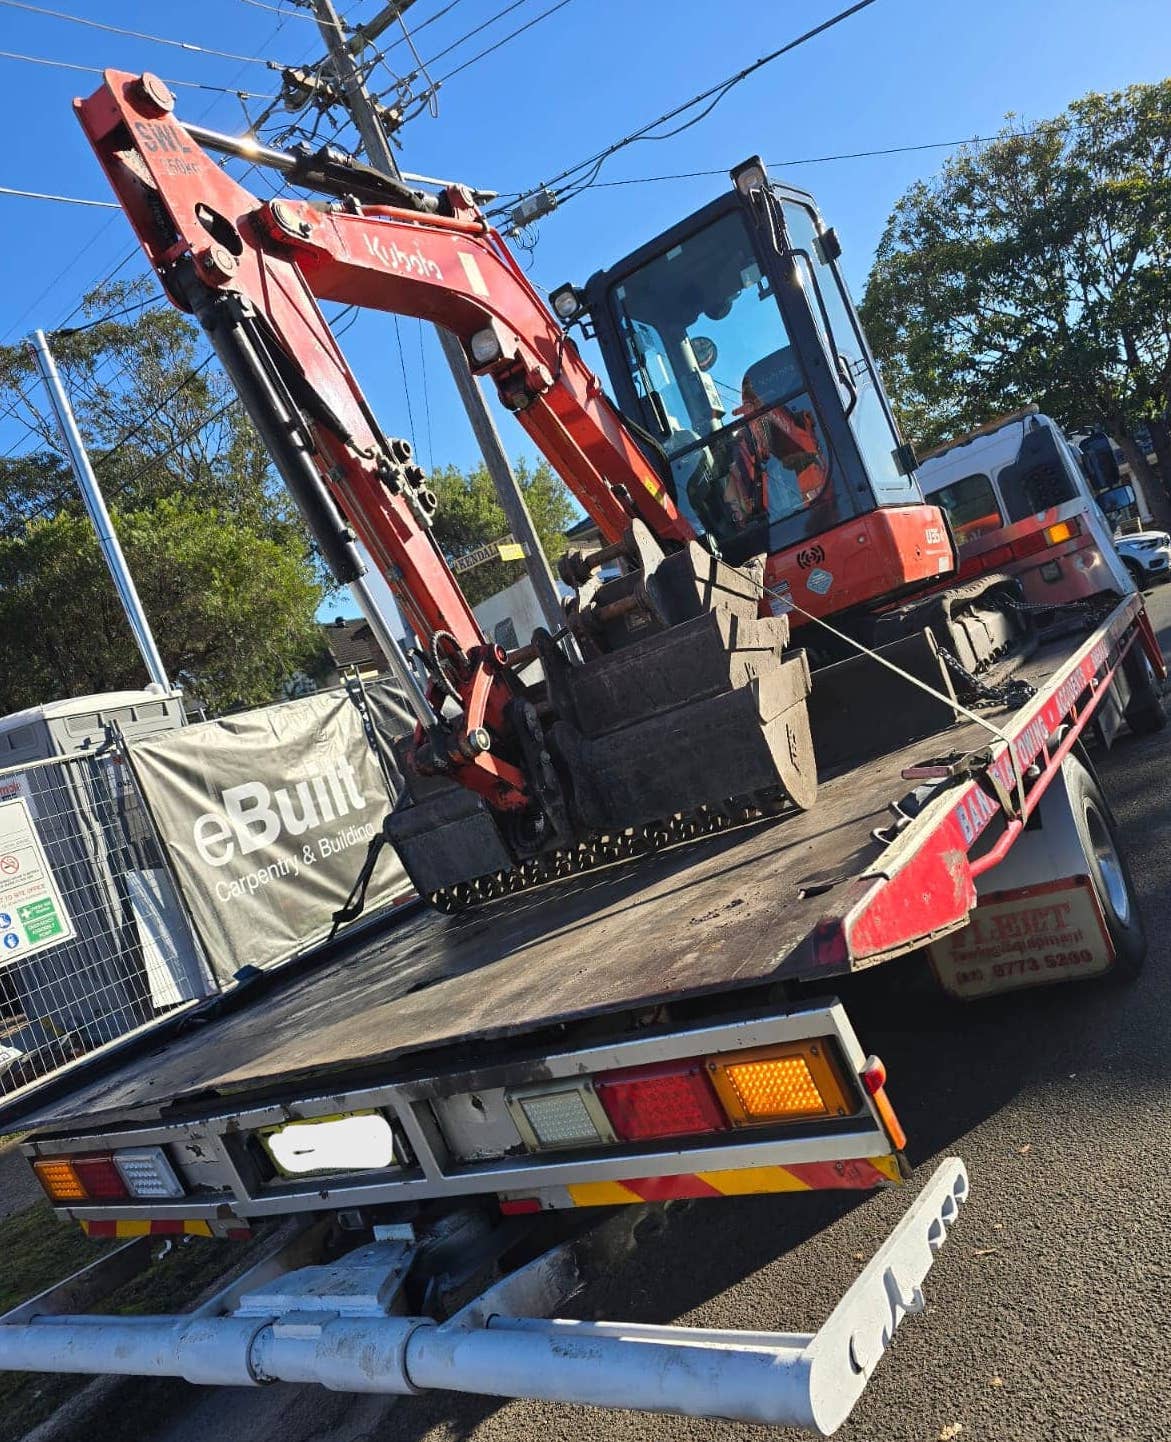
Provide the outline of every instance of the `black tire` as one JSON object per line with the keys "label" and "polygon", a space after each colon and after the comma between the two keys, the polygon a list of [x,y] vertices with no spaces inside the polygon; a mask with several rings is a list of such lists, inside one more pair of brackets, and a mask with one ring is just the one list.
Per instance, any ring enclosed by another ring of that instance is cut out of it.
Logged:
{"label": "black tire", "polygon": [[1151,734],[1166,728],[1167,720],[1161,687],[1150,661],[1137,640],[1123,659],[1122,667],[1132,693],[1124,714],[1131,733],[1137,735]]}
{"label": "black tire", "polygon": [[1086,860],[1088,874],[1101,907],[1108,933],[1115,952],[1113,975],[1120,981],[1131,981],[1140,974],[1146,957],[1148,944],[1137,894],[1125,855],[1119,845],[1112,812],[1100,788],[1085,767],[1071,757],[1063,770],[1074,821]]}
{"label": "black tire", "polygon": [[1141,593],[1146,583],[1146,574],[1144,568],[1128,557],[1122,557],[1123,562],[1136,586]]}

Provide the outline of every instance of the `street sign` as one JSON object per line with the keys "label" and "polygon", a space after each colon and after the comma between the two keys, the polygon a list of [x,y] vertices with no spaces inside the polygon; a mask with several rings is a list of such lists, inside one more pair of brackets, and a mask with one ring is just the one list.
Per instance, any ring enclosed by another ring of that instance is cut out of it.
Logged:
{"label": "street sign", "polygon": [[524,547],[508,534],[499,540],[479,546],[452,561],[451,570],[457,575],[492,561],[524,560],[525,556]]}

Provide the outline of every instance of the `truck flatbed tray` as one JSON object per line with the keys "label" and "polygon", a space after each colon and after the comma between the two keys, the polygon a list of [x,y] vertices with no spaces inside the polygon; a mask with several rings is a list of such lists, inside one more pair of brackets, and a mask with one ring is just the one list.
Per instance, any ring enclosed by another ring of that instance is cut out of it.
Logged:
{"label": "truck flatbed tray", "polygon": [[[294,1085],[324,1090],[337,1079],[386,1068],[405,1069],[407,1056],[491,1043],[567,1023],[792,979],[830,979],[903,952],[963,924],[974,899],[972,866],[1006,828],[1005,818],[976,781],[957,776],[894,840],[876,840],[872,832],[893,822],[889,806],[912,788],[901,771],[940,755],[986,750],[995,737],[974,721],[967,721],[823,782],[813,810],[744,826],[450,916],[422,910],[264,993],[258,1001],[198,1027],[19,1120],[22,1126],[173,1115],[214,1098],[257,1099]],[[1124,649],[1133,641],[1141,606],[1135,598],[1121,603],[1095,634],[1054,644],[1035,654],[1022,672],[1038,695],[1017,711],[989,711],[988,720],[1017,738],[1050,736],[1075,713],[1062,748],[1045,752],[1046,763],[1058,764],[1094,708]]]}

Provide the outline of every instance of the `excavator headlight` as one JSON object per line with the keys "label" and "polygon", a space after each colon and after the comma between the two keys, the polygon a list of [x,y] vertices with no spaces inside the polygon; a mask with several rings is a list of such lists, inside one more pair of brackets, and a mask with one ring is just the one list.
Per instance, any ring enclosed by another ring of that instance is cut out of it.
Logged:
{"label": "excavator headlight", "polygon": [[550,303],[557,317],[566,325],[574,321],[581,313],[584,308],[584,299],[580,292],[571,284],[565,284],[550,292]]}
{"label": "excavator headlight", "polygon": [[733,169],[730,173],[733,183],[738,191],[746,197],[754,190],[762,189],[768,185],[768,176],[763,160],[758,156],[753,156]]}
{"label": "excavator headlight", "polygon": [[495,327],[487,327],[471,335],[469,346],[471,357],[475,365],[482,367],[489,365],[502,358],[503,351],[499,335]]}

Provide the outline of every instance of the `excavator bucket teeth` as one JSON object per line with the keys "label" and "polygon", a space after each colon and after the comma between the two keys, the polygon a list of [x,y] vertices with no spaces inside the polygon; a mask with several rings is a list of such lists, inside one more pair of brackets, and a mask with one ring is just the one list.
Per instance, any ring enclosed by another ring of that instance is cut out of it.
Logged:
{"label": "excavator bucket teeth", "polygon": [[786,655],[788,617],[759,616],[760,576],[728,565],[693,543],[668,556],[636,521],[625,540],[629,571],[604,581],[592,576],[593,557],[576,557],[573,571],[580,579],[574,629],[586,659],[571,659],[545,631],[535,633],[532,646],[541,662],[544,681],[526,704],[536,729],[526,769],[561,790],[561,810],[546,809],[542,828],[521,822],[502,833],[485,803],[433,779],[408,778],[415,804],[395,813],[387,830],[418,890],[447,906],[474,904],[526,884],[561,878],[581,869],[702,835],[740,817],[811,807],[816,797],[817,773],[807,711],[811,675],[804,651]]}

